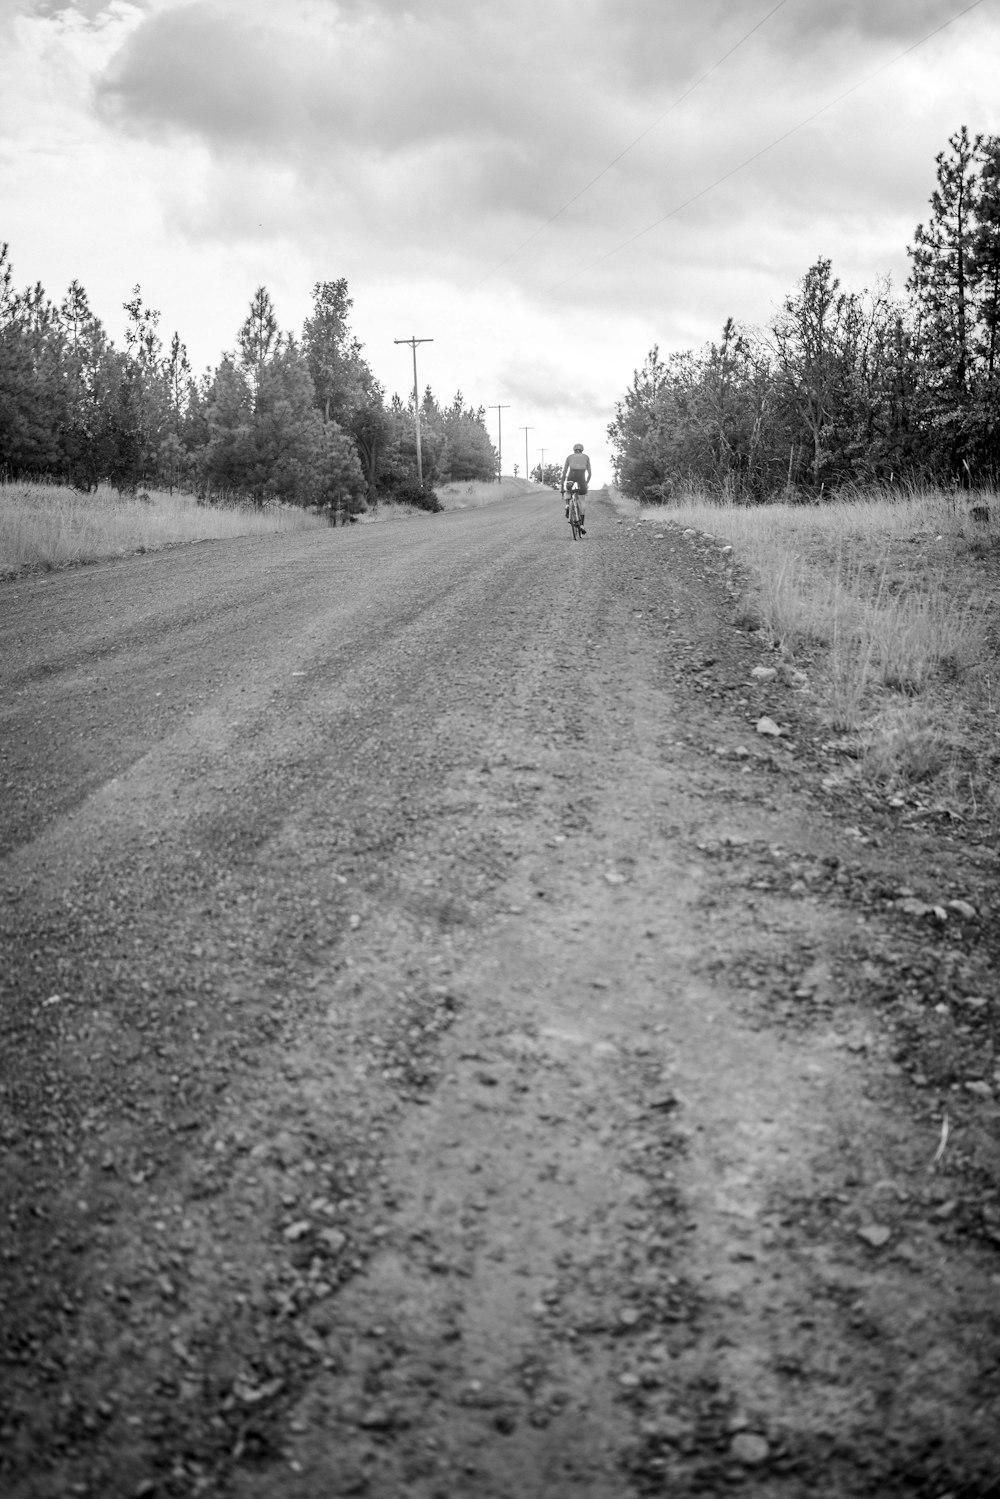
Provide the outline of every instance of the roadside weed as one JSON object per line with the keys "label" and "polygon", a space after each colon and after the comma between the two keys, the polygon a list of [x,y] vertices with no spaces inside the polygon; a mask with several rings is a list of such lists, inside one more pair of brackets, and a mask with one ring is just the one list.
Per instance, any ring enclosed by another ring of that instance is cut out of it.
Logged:
{"label": "roadside weed", "polygon": [[42,570],[160,548],[169,544],[304,529],[326,524],[299,508],[199,505],[192,495],[155,490],[137,497],[124,497],[104,484],[88,495],[57,485],[40,483],[0,483],[0,576],[11,576],[28,569]]}
{"label": "roadside weed", "polygon": [[669,520],[731,544],[748,577],[744,613],[758,620],[763,640],[786,656],[808,664],[822,714],[832,729],[858,737],[864,776],[895,787],[936,783],[967,801],[981,797],[996,804],[991,787],[1000,750],[996,708],[991,699],[997,659],[1000,543],[1000,497],[992,493],[956,494],[913,486],[900,492],[883,487],[861,488],[821,505],[717,506],[699,498],[668,507]]}

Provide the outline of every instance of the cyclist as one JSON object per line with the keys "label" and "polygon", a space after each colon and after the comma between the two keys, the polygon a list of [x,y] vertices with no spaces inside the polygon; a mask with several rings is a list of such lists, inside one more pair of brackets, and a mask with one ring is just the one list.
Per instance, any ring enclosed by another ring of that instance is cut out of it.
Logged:
{"label": "cyclist", "polygon": [[[566,457],[562,473],[561,492],[565,498],[567,479],[571,485],[575,485],[578,498],[581,522],[581,534],[586,534],[583,526],[584,514],[582,499],[586,495],[592,471],[589,457],[585,454],[582,444],[577,443],[570,454]],[[565,507],[566,518],[569,516],[568,500]]]}

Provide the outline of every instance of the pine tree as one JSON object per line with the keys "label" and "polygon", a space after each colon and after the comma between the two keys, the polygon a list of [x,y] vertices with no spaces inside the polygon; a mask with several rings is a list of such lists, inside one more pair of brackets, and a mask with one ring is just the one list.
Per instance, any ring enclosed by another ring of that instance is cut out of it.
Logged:
{"label": "pine tree", "polygon": [[978,159],[982,137],[971,138],[965,126],[949,140],[949,151],[937,156],[937,185],[931,197],[932,216],[926,225],[918,224],[909,253],[912,268],[907,284],[916,312],[919,359],[925,368],[921,416],[929,448],[938,448],[937,459],[955,476],[961,471],[966,456],[975,309],[973,298],[972,252],[976,226]]}
{"label": "pine tree", "polygon": [[988,381],[992,381],[1000,371],[1000,137],[990,137],[981,145],[980,158],[981,164],[976,205],[976,224],[971,243],[970,270],[976,292],[977,334],[974,351],[978,364]]}
{"label": "pine tree", "polygon": [[241,361],[251,380],[255,408],[260,396],[263,371],[269,359],[279,351],[282,339],[272,301],[265,287],[261,286],[257,290],[251,302],[248,315],[238,334],[238,345]]}

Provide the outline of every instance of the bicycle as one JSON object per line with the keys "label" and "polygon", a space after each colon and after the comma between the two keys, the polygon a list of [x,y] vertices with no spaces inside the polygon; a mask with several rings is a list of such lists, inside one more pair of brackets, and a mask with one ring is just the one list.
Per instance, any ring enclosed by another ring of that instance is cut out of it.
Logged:
{"label": "bicycle", "polygon": [[578,487],[575,481],[571,481],[567,488],[567,511],[573,540],[579,540],[581,535],[585,534],[578,499]]}

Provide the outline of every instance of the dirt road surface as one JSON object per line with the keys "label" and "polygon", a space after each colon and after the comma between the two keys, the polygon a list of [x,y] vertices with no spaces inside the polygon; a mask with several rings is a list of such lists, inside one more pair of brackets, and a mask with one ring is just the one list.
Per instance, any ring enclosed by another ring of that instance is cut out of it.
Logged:
{"label": "dirt road surface", "polygon": [[[7,1499],[213,1495],[265,1499],[628,1499],[639,1495],[894,1496],[959,1499],[1000,1494],[1000,1201],[997,1190],[995,850],[990,836],[841,792],[809,683],[783,670],[761,683],[752,668],[777,663],[740,616],[729,554],[716,542],[623,515],[592,496],[586,541],[574,546],[552,498],[300,537],[209,544],[6,584],[0,591],[3,993],[0,1014],[0,1489]],[[754,732],[763,714],[785,730],[779,739]]]}

